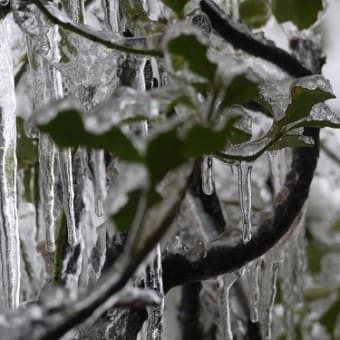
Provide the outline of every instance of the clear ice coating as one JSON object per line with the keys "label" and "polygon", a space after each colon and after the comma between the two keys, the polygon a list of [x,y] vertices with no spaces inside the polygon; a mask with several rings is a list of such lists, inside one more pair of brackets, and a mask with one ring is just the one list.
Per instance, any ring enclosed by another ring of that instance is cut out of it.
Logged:
{"label": "clear ice coating", "polygon": [[245,243],[250,241],[251,237],[251,229],[252,225],[251,220],[251,178],[252,164],[245,162],[241,162],[237,165],[238,175],[238,185],[240,205],[242,214],[243,230],[243,240]]}
{"label": "clear ice coating", "polygon": [[19,303],[20,279],[21,275],[20,270],[20,254],[19,233],[17,209],[17,191],[16,184],[17,174],[16,170],[17,166],[16,149],[16,103],[14,85],[14,74],[12,62],[12,55],[9,40],[7,20],[0,20],[0,121],[0,208],[1,212],[0,221],[0,239],[1,243],[0,252],[0,263],[1,277],[0,298],[1,304],[11,308],[16,308]]}
{"label": "clear ice coating", "polygon": [[160,340],[162,337],[164,301],[163,281],[162,276],[161,251],[160,244],[158,244],[155,249],[151,255],[151,262],[146,266],[145,281],[145,287],[153,290],[158,293],[161,299],[161,303],[157,306],[148,308],[148,321],[146,337],[147,340]]}
{"label": "clear ice coating", "polygon": [[207,195],[211,195],[212,194],[214,190],[213,179],[213,172],[212,174],[213,168],[213,161],[212,156],[206,156],[208,157],[204,157],[202,162],[201,169],[202,175],[201,173],[202,183],[202,188],[203,192]]}

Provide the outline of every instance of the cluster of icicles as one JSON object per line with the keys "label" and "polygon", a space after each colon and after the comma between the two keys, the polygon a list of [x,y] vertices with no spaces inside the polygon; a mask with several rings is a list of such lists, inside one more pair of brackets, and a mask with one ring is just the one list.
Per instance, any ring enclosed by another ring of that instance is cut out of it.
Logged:
{"label": "cluster of icicles", "polygon": [[[62,189],[62,203],[67,225],[67,237],[70,248],[82,243],[82,251],[96,243],[88,236],[91,231],[81,229],[90,221],[85,209],[81,209],[81,215],[75,206],[77,186],[86,186],[86,180],[81,177],[81,171],[76,172],[72,163],[72,157],[78,157],[80,169],[86,161],[92,167],[95,202],[89,202],[88,196],[81,199],[89,205],[93,203],[98,216],[103,215],[103,203],[106,197],[106,172],[103,151],[92,151],[89,160],[85,149],[73,156],[70,149],[59,149],[46,134],[40,134],[38,143],[39,163],[39,186],[40,190],[39,225],[45,233],[45,244],[47,252],[53,254],[56,247],[55,231],[59,213],[56,204],[56,184],[60,178]],[[0,192],[1,198],[0,235],[1,239],[0,266],[2,272],[0,293],[1,303],[9,308],[15,308],[19,306],[21,269],[20,261],[21,257],[17,207],[16,168],[16,144],[15,123],[16,111],[14,81],[11,50],[9,43],[8,25],[10,20],[0,20],[0,103],[1,113],[0,136]],[[251,308],[251,317],[253,322],[261,321],[265,339],[271,339],[271,312],[275,297],[278,268],[281,264],[283,283],[291,288],[294,274],[302,271],[303,265],[302,254],[298,258],[296,266],[291,263],[291,254],[301,247],[302,237],[297,237],[295,243],[289,244],[284,250],[289,260],[283,266],[281,251],[275,250],[236,273],[228,274],[218,279],[221,286],[221,302],[220,311],[221,339],[232,339],[233,322],[230,295],[234,283],[238,280],[247,281]],[[51,66],[51,61],[58,62],[60,55],[58,44],[59,34],[57,28],[49,25],[41,15],[32,7],[20,1],[13,1],[14,14],[26,37],[34,91],[34,106],[38,108],[54,99],[61,98],[70,92],[67,81],[57,69]],[[161,340],[164,297],[162,282],[161,249],[159,244],[146,261],[144,282],[146,288],[154,290],[162,298],[160,306],[148,308],[147,340]],[[237,165],[239,196],[242,215],[243,233],[243,241],[248,242],[251,238],[251,178],[252,164],[242,162]],[[213,173],[213,158],[207,155],[202,161],[202,175],[203,191],[207,196],[214,192]],[[107,25],[113,31],[119,31],[118,9],[108,6],[105,10]],[[287,293],[283,298],[288,306],[287,329],[292,329],[294,321],[292,307],[296,296]],[[70,14],[73,21],[77,22],[79,17],[78,0],[70,0]],[[84,103],[89,109],[92,105],[82,93],[83,89],[70,86],[72,94],[84,99]],[[76,290],[80,280],[80,268],[77,272],[78,277],[68,282],[68,288]],[[137,63],[139,67],[136,78],[142,74],[147,59],[140,58]],[[136,86],[145,86],[144,82],[137,79]],[[37,133],[33,127],[28,133],[33,135]],[[84,191],[84,196],[90,195],[89,191]],[[84,253],[82,266],[86,262]],[[75,179],[75,174],[81,178]],[[293,252],[289,247],[295,247]],[[50,55],[45,59],[44,54]],[[283,290],[289,292],[289,288]]]}

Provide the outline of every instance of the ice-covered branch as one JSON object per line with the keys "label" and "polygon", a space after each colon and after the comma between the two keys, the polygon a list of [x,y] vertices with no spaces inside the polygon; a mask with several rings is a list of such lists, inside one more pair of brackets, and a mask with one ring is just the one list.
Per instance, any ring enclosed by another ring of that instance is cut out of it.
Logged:
{"label": "ice-covered branch", "polygon": [[102,33],[94,31],[86,26],[84,25],[74,23],[66,17],[60,16],[54,13],[58,10],[53,7],[53,10],[46,6],[39,0],[31,0],[47,18],[54,24],[58,25],[63,28],[79,35],[87,39],[102,45],[110,49],[132,54],[140,55],[153,56],[157,57],[162,56],[162,52],[156,49],[152,49],[144,48],[146,49],[132,47],[125,45],[123,41],[121,43],[114,41],[106,36]]}

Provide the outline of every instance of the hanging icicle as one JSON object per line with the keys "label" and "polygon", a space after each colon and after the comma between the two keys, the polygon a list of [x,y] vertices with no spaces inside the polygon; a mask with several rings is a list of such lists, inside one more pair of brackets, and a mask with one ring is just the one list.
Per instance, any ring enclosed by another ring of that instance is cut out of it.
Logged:
{"label": "hanging icicle", "polygon": [[75,219],[74,208],[74,191],[73,186],[72,163],[72,158],[71,153],[69,149],[62,149],[58,151],[59,161],[59,168],[62,185],[63,193],[63,202],[67,225],[68,242],[70,246],[74,246],[78,241]]}
{"label": "hanging icicle", "polygon": [[148,307],[148,320],[147,333],[146,340],[160,340],[162,335],[162,330],[164,303],[164,296],[162,276],[161,253],[160,244],[158,244],[156,248],[151,255],[151,263],[146,267],[145,280],[145,287],[153,290],[157,292],[161,298],[161,302],[159,306],[155,307]]}
{"label": "hanging icicle", "polygon": [[261,326],[261,332],[264,340],[272,340],[272,310],[274,303],[276,295],[276,283],[277,275],[279,267],[279,263],[273,254],[269,253],[265,255],[265,256],[262,262],[261,283],[260,290],[259,313],[259,318]]}
{"label": "hanging icicle", "polygon": [[231,325],[230,301],[230,291],[233,285],[243,274],[244,270],[242,268],[240,271],[233,273],[224,275],[223,278],[222,288],[221,295],[221,305],[220,314],[222,326],[222,340],[233,340],[233,335]]}
{"label": "hanging icicle", "polygon": [[260,289],[259,284],[259,272],[262,259],[259,260],[256,260],[249,264],[248,269],[248,291],[250,307],[250,318],[253,323],[258,322],[259,318],[258,306],[259,300]]}
{"label": "hanging icicle", "polygon": [[20,281],[20,256],[19,233],[17,210],[17,197],[16,178],[17,174],[16,141],[16,104],[14,86],[14,75],[12,61],[12,54],[8,39],[7,19],[0,19],[0,125],[0,229],[0,239],[1,243],[0,252],[0,266],[2,287],[0,287],[0,298],[1,304],[11,308],[16,308],[19,303]]}
{"label": "hanging icicle", "polygon": [[252,199],[251,194],[251,179],[252,163],[240,162],[237,167],[238,171],[238,183],[239,197],[242,215],[243,229],[243,240],[245,243],[250,241],[251,237],[251,229],[252,225],[251,220],[251,208],[252,204],[251,199]]}
{"label": "hanging icicle", "polygon": [[213,177],[212,169],[213,167],[213,161],[212,156],[208,156],[203,158],[201,166],[202,189],[202,191],[207,195],[212,195],[214,190]]}
{"label": "hanging icicle", "polygon": [[104,150],[93,150],[91,153],[91,157],[90,161],[91,167],[93,174],[93,179],[95,195],[95,212],[97,216],[102,216],[104,212],[103,208],[103,204],[106,197],[106,173],[104,157]]}

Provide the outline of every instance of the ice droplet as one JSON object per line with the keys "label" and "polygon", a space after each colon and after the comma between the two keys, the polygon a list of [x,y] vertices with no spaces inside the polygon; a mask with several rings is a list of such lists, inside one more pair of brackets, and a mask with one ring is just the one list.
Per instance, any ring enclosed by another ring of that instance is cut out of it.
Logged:
{"label": "ice droplet", "polygon": [[155,249],[151,256],[151,262],[146,268],[145,280],[145,284],[146,288],[152,289],[159,294],[161,298],[161,302],[159,306],[153,307],[148,307],[148,316],[147,336],[147,340],[160,340],[162,333],[162,328],[164,304],[164,296],[162,274],[161,253],[160,244],[158,244]]}
{"label": "ice droplet", "polygon": [[208,157],[204,157],[202,163],[201,167],[202,187],[203,192],[207,195],[212,195],[214,190],[213,179],[212,168],[213,170],[213,161],[212,156],[206,156]]}
{"label": "ice droplet", "polygon": [[250,241],[251,237],[251,226],[252,228],[251,219],[251,178],[252,164],[245,162],[240,162],[237,167],[238,171],[238,181],[239,197],[242,215],[243,229],[243,240],[245,243]]}
{"label": "ice droplet", "polygon": [[[16,308],[19,303],[20,279],[20,255],[19,234],[17,208],[17,194],[16,181],[17,175],[16,171],[17,167],[16,148],[16,104],[14,86],[14,74],[13,70],[11,49],[9,43],[8,37],[7,19],[3,20],[0,19],[0,119],[0,209],[1,213],[0,220],[1,247],[0,248],[0,265],[2,286],[0,288],[0,298],[4,296],[4,304],[10,308]],[[3,303],[0,299],[2,306]]]}

